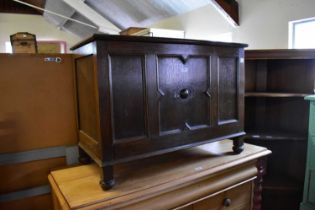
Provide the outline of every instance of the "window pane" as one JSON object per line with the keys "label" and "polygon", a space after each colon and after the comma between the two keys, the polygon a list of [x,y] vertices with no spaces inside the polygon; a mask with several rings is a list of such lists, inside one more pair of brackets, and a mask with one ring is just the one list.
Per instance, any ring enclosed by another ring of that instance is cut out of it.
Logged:
{"label": "window pane", "polygon": [[315,48],[315,20],[310,21],[297,23],[294,24],[294,32],[293,30],[294,36],[294,48]]}

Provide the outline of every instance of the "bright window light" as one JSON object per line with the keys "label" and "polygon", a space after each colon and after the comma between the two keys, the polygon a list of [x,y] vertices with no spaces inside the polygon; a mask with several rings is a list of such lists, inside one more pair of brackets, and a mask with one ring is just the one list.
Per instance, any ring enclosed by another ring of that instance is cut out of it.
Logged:
{"label": "bright window light", "polygon": [[10,42],[5,42],[5,52],[8,53],[12,53],[12,47]]}
{"label": "bright window light", "polygon": [[289,48],[302,49],[311,48],[315,48],[315,38],[314,40],[315,34],[315,18],[310,18],[312,19],[307,19],[289,22]]}

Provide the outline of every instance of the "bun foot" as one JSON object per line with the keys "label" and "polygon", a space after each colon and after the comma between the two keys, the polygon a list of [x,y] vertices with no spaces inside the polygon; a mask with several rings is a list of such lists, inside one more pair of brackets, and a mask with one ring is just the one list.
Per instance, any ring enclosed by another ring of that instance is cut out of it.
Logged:
{"label": "bun foot", "polygon": [[233,148],[232,148],[234,153],[237,154],[239,154],[243,152],[244,148],[244,141],[241,139],[234,139],[233,142]]}
{"label": "bun foot", "polygon": [[101,179],[100,184],[103,190],[108,190],[112,188],[115,184],[115,180],[113,179],[112,180],[108,180],[106,181],[102,180]]}

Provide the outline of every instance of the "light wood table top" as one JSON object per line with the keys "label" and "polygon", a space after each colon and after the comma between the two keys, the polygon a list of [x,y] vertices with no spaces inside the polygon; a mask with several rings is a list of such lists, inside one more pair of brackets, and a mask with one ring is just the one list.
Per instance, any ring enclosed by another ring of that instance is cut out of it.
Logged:
{"label": "light wood table top", "polygon": [[51,172],[49,179],[54,192],[57,192],[57,197],[63,201],[63,205],[70,209],[83,208],[88,205],[93,205],[101,202],[103,206],[109,206],[129,200],[145,199],[145,197],[160,193],[167,189],[170,189],[182,185],[186,185],[193,181],[227,169],[232,168],[244,163],[253,161],[260,157],[270,154],[271,152],[265,148],[247,144],[245,144],[245,150],[240,154],[236,155],[232,153],[232,140],[225,140],[189,149],[179,151],[168,154],[122,164],[115,166],[116,184],[113,189],[107,191],[103,191],[99,184],[100,176],[100,168],[93,164],[80,166]]}

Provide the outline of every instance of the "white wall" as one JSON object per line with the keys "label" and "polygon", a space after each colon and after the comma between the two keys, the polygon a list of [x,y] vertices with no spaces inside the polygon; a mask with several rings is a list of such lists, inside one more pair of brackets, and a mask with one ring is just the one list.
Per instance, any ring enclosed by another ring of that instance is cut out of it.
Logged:
{"label": "white wall", "polygon": [[163,20],[151,26],[154,27],[185,30],[188,38],[241,42],[249,44],[249,48],[262,49],[288,48],[288,22],[294,20],[315,17],[315,0],[238,0],[240,8],[240,26],[236,28],[231,27],[219,13],[210,5],[182,15]]}
{"label": "white wall", "polygon": [[59,30],[54,26],[47,22],[42,16],[36,15],[30,15],[12,14],[0,13],[0,52],[3,53],[5,52],[5,42],[10,41],[10,35],[14,34],[18,32],[28,32],[36,35],[37,40],[47,40],[62,41],[66,41],[68,49],[76,43],[82,40],[77,36],[73,34]]}
{"label": "white wall", "polygon": [[250,48],[263,49],[288,48],[288,22],[294,20],[315,17],[315,0],[298,0],[300,1],[292,0],[239,0],[240,8],[240,28],[233,33],[233,41],[238,42],[244,42],[249,44]]}
{"label": "white wall", "polygon": [[225,19],[223,19],[221,15],[215,10],[213,6],[209,4],[208,6],[205,6],[190,12],[177,16],[165,19],[154,24],[148,27],[159,28],[171,29],[184,30],[185,32],[185,37],[191,39],[196,39],[226,41],[232,41],[232,33],[235,29],[227,23]]}

